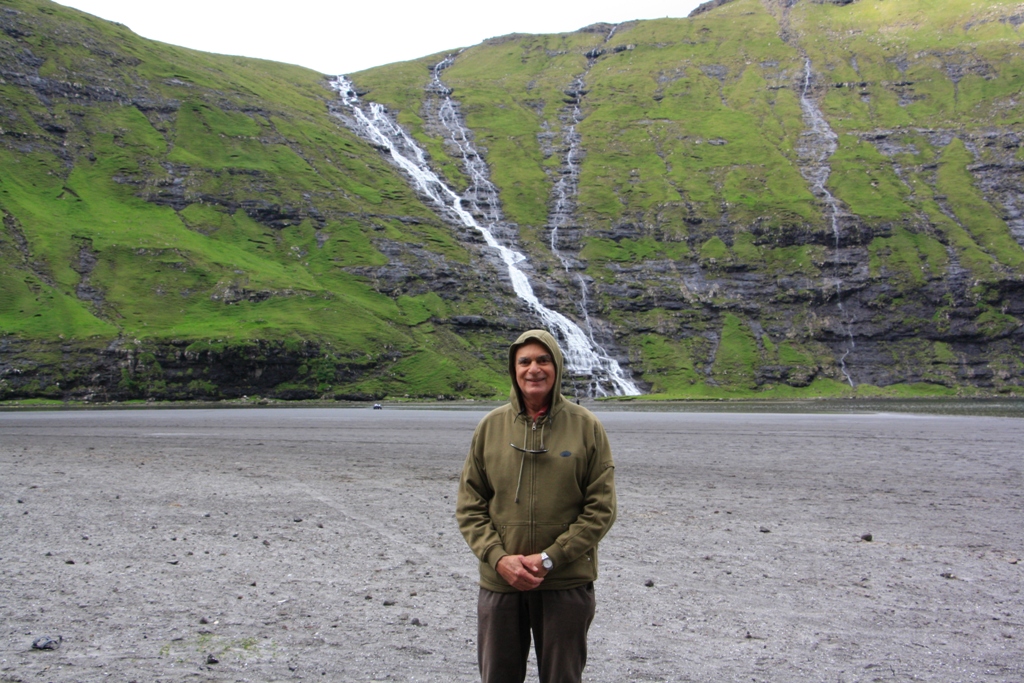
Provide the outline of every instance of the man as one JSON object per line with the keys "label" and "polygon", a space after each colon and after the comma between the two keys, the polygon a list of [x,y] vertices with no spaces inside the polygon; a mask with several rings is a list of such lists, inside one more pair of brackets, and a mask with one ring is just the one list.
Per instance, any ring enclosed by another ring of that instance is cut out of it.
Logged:
{"label": "man", "polygon": [[480,562],[480,590],[478,602],[478,660],[483,683],[523,683],[533,631],[541,683],[580,683],[587,656],[587,633],[595,612],[594,582],[598,572],[597,546],[617,518],[613,460],[604,427],[590,411],[568,401],[560,393],[563,357],[554,337],[544,330],[532,330],[522,334],[509,350],[509,372],[513,381],[510,402],[485,416],[475,431],[460,482],[456,515],[462,534]]}

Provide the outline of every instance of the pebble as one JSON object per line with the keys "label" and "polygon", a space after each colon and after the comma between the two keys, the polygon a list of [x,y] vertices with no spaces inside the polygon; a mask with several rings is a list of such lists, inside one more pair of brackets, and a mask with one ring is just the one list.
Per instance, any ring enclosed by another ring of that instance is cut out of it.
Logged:
{"label": "pebble", "polygon": [[54,650],[59,648],[62,642],[62,636],[59,636],[55,639],[49,636],[40,636],[33,641],[32,646],[33,649],[44,650]]}
{"label": "pebble", "polygon": [[871,542],[873,539],[873,535],[870,533],[866,533],[861,536],[861,540],[865,541],[866,542]]}
{"label": "pebble", "polygon": [[652,587],[655,585],[653,580],[649,579],[645,581],[644,585],[647,587]]}

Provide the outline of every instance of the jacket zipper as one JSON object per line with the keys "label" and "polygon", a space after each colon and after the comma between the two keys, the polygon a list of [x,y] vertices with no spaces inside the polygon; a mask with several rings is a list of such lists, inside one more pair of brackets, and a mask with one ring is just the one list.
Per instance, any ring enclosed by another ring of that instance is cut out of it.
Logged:
{"label": "jacket zipper", "polygon": [[[536,521],[535,517],[536,475],[536,454],[530,453],[531,465],[530,498],[529,519],[530,517],[530,548],[536,547]],[[531,438],[531,449],[537,449],[537,418],[532,419]]]}

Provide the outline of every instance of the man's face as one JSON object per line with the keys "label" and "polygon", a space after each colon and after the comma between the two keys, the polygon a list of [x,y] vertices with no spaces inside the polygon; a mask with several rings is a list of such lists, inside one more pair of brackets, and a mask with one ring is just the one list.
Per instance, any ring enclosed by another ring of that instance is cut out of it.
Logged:
{"label": "man's face", "polygon": [[537,409],[544,407],[552,390],[555,380],[555,367],[552,355],[542,344],[535,342],[530,342],[520,347],[516,352],[515,359],[516,380],[522,395],[528,406]]}

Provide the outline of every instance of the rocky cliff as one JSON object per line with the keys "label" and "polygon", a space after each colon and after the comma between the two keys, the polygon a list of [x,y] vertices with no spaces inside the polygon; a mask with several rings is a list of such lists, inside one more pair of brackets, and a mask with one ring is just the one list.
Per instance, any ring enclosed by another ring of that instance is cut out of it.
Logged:
{"label": "rocky cliff", "polygon": [[[717,395],[721,389],[761,391],[817,385],[820,391],[915,385],[918,391],[966,388],[1013,392],[1021,385],[1024,252],[1021,126],[1021,5],[1014,3],[946,3],[940,13],[920,4],[734,2],[709,4],[690,19],[595,26],[569,36],[507,36],[461,52],[444,77],[474,130],[543,291],[553,306],[572,311],[586,282],[588,314],[656,394]],[[426,76],[406,71],[407,81],[394,83],[392,66],[353,76],[370,98],[384,102],[426,140],[437,137],[429,92],[416,96],[410,84]],[[576,192],[570,203],[556,193],[569,177]],[[440,146],[437,165],[447,167]]]}
{"label": "rocky cliff", "polygon": [[[1014,2],[819,3],[736,0],[708,4],[690,18],[592,26],[567,35],[499,37],[465,50],[352,74],[351,85],[364,104],[378,101],[424,152],[429,166],[522,262],[538,304],[569,317],[646,392],[663,397],[1015,393],[1024,381],[1024,201],[1021,92],[1024,7]],[[40,0],[10,0],[0,13],[0,398],[133,398],[499,396],[504,393],[503,346],[524,326],[538,323],[537,309],[518,294],[495,247],[431,202],[380,145],[350,126],[350,113],[327,77],[286,65],[203,54],[145,41],[122,27]],[[590,391],[601,382],[581,374],[565,391]],[[480,176],[496,193],[483,198]]]}

